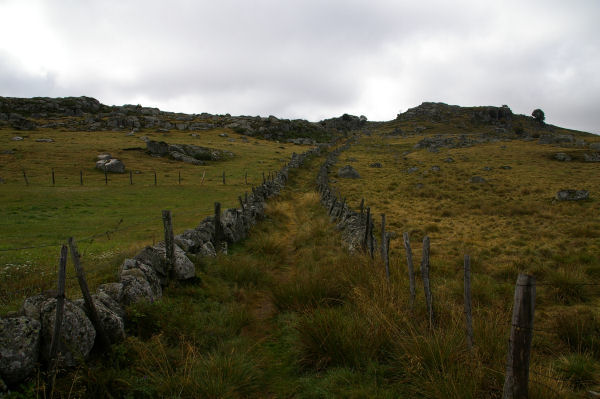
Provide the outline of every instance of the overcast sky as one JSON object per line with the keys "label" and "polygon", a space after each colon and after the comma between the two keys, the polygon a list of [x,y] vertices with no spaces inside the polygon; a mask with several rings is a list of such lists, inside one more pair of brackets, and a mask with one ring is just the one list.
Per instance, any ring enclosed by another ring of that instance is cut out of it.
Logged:
{"label": "overcast sky", "polygon": [[514,112],[530,115],[534,108],[544,109],[548,123],[600,133],[600,0],[411,1],[391,0],[196,0],[0,0],[0,96],[92,96],[106,104],[140,104],[172,111],[244,114],[316,120],[348,113],[367,116],[371,120],[391,120],[400,112],[428,100],[467,106],[508,104]]}

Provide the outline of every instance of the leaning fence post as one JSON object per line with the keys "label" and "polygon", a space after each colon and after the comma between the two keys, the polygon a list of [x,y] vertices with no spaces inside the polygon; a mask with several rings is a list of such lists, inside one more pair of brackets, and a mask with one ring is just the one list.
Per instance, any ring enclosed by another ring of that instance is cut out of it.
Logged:
{"label": "leaning fence post", "polygon": [[174,277],[175,259],[174,236],[173,229],[172,214],[170,210],[162,210],[162,216],[164,228],[165,246],[165,256],[166,258],[169,276],[172,278]]}
{"label": "leaning fence post", "polygon": [[529,366],[533,328],[533,324],[535,305],[535,277],[525,274],[519,274],[515,288],[514,302],[512,320],[512,324],[507,358],[506,373],[503,394],[503,399],[507,399],[528,398],[528,388]]}
{"label": "leaning fence post", "polygon": [[409,303],[411,310],[414,306],[416,292],[415,294],[415,277],[413,263],[412,253],[409,236],[408,232],[403,232],[403,240],[406,253],[407,261],[407,266],[409,278],[410,296],[410,301]]}
{"label": "leaning fence post", "polygon": [[82,293],[85,305],[89,313],[89,317],[96,331],[96,335],[99,340],[100,347],[107,350],[110,346],[110,342],[105,332],[102,322],[101,322],[89,291],[87,283],[85,278],[85,274],[80,262],[80,254],[79,254],[73,237],[69,237],[68,242],[72,259],[76,271],[77,277]]}
{"label": "leaning fence post", "polygon": [[23,176],[27,187],[29,184],[28,179],[26,173],[24,169],[23,170]]}
{"label": "leaning fence post", "polygon": [[55,318],[54,328],[51,342],[49,358],[50,366],[52,371],[55,371],[58,361],[57,357],[60,340],[63,316],[64,312],[65,289],[67,254],[67,245],[62,245],[60,254],[58,278],[58,287]]}
{"label": "leaning fence post", "polygon": [[432,299],[432,294],[430,285],[429,272],[430,262],[429,264],[430,246],[430,240],[428,236],[425,236],[423,240],[423,252],[421,266],[421,272],[424,288],[427,306],[429,317],[429,326],[431,330],[433,328],[434,320],[433,308]]}
{"label": "leaning fence post", "polygon": [[201,181],[201,185],[204,183],[206,171],[204,169]]}
{"label": "leaning fence post", "polygon": [[468,349],[472,351],[473,343],[473,336],[472,313],[471,300],[470,257],[469,255],[465,255],[464,258],[464,309],[466,324],[466,332]]}

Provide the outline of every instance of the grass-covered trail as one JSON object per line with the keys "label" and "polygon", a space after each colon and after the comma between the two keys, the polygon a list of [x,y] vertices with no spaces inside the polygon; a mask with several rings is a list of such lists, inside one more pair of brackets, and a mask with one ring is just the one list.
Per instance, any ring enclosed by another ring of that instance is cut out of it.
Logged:
{"label": "grass-covered trail", "polygon": [[[462,306],[451,291],[443,291],[435,298],[439,317],[436,329],[429,332],[422,297],[411,312],[408,305],[408,284],[401,259],[393,259],[391,282],[386,282],[381,264],[359,255],[350,255],[341,248],[341,239],[319,202],[313,183],[322,158],[317,158],[301,169],[291,172],[289,184],[280,197],[269,202],[266,220],[255,227],[245,243],[230,248],[229,255],[198,263],[199,282],[189,285],[173,285],[167,288],[161,302],[136,304],[127,311],[128,340],[83,367],[60,378],[53,397],[198,398],[414,398],[493,398],[501,396],[509,316],[506,308],[477,309],[475,313],[475,351],[467,351],[462,324]],[[569,390],[561,382],[551,381],[545,385],[532,384],[532,398],[569,397]],[[40,397],[52,396],[41,383],[33,383],[24,390]],[[553,371],[534,364],[535,369],[548,374]]]}

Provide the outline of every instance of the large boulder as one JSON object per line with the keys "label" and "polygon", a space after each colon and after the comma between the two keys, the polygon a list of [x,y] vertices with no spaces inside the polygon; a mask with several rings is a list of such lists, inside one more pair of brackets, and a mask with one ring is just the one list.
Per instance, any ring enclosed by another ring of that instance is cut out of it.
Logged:
{"label": "large boulder", "polygon": [[346,165],[338,170],[337,175],[337,177],[344,178],[350,178],[355,179],[360,178],[360,176],[358,172],[351,166],[350,165]]}
{"label": "large boulder", "polygon": [[38,361],[39,353],[41,324],[38,320],[24,316],[19,317],[0,319],[0,378],[4,380],[8,385],[13,385],[22,381],[32,374]]}
{"label": "large boulder", "polygon": [[125,166],[123,162],[115,158],[99,160],[96,163],[96,169],[110,173],[125,173]]}
{"label": "large boulder", "polygon": [[600,162],[600,153],[584,153],[584,161],[587,162]]}
{"label": "large boulder", "polygon": [[586,190],[578,190],[568,189],[566,190],[562,190],[558,191],[555,198],[560,201],[576,201],[585,200],[589,198],[589,192]]}
{"label": "large boulder", "polygon": [[41,310],[42,306],[50,297],[45,294],[39,294],[34,296],[26,298],[23,303],[21,307],[21,311],[20,313],[28,317],[35,319],[39,321],[41,320]]}
{"label": "large boulder", "polygon": [[128,305],[142,301],[152,302],[155,300],[152,289],[143,272],[139,269],[130,269],[122,272],[120,276],[120,281],[123,287],[123,292],[121,300],[121,304]]}
{"label": "large boulder", "polygon": [[138,269],[142,271],[151,288],[154,299],[158,299],[162,297],[162,289],[161,285],[160,280],[155,272],[152,267],[143,263],[138,260],[134,259],[126,259],[123,263],[121,267],[121,271],[124,271],[134,269]]}
{"label": "large boulder", "polygon": [[[94,344],[96,332],[91,322],[82,310],[71,301],[65,299],[63,318],[61,329],[61,337],[58,348],[59,354],[59,363],[65,367],[73,367],[80,363],[80,361],[87,358]],[[49,354],[54,328],[56,313],[57,300],[52,298],[43,303],[41,310],[42,326],[42,356],[47,362],[49,359]]]}
{"label": "large boulder", "polygon": [[[108,338],[111,343],[116,343],[120,342],[125,338],[124,323],[122,318],[110,309],[99,299],[97,295],[92,295],[92,299],[100,322]],[[83,299],[78,299],[73,302],[89,316],[89,311]]]}
{"label": "large boulder", "polygon": [[[149,266],[155,271],[163,286],[167,284],[169,273],[166,258],[165,244],[162,242],[154,246],[149,246],[136,255],[135,259]],[[175,257],[174,274],[176,279],[181,280],[189,279],[195,277],[195,266],[187,257],[184,252],[179,246],[175,244]]]}

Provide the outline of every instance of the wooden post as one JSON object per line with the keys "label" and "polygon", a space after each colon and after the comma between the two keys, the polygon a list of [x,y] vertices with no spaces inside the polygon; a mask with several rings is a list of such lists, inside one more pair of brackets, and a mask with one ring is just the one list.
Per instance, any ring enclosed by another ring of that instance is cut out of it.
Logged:
{"label": "wooden post", "polygon": [[54,371],[57,365],[57,357],[60,340],[63,316],[64,312],[65,289],[67,256],[67,246],[62,244],[60,255],[58,277],[58,290],[56,298],[57,299],[56,308],[54,328],[51,342],[49,360],[51,369]]}
{"label": "wooden post", "polygon": [[23,176],[27,187],[29,184],[28,179],[26,173],[24,169],[23,170]]}
{"label": "wooden post", "polygon": [[106,166],[104,166],[104,171],[105,181],[105,185],[109,184],[108,183],[108,176]]}
{"label": "wooden post", "polygon": [[165,246],[165,256],[166,258],[169,276],[172,278],[174,277],[175,260],[174,237],[173,229],[172,214],[170,210],[162,210],[162,216],[164,228]]}
{"label": "wooden post", "polygon": [[370,207],[367,207],[366,210],[365,232],[362,248],[363,246],[363,251],[366,252],[368,248],[369,239],[370,223]]}
{"label": "wooden post", "polygon": [[411,310],[414,306],[416,292],[415,294],[415,277],[413,263],[412,253],[408,231],[403,233],[403,238],[407,261],[407,266],[409,278],[410,296],[410,301],[409,303]]}
{"label": "wooden post", "polygon": [[181,173],[182,172],[178,171],[178,183],[180,186],[181,182]]}
{"label": "wooden post", "polygon": [[55,186],[55,172],[53,167],[52,170],[52,185]]}
{"label": "wooden post", "polygon": [[154,184],[156,187],[157,183],[157,175],[156,171],[152,172],[154,173]]}
{"label": "wooden post", "polygon": [[385,242],[386,244],[385,235],[385,214],[381,213],[381,246],[380,251],[381,259],[384,260],[385,258]]}
{"label": "wooden post", "polygon": [[130,185],[133,185],[132,172],[130,169],[129,174]]}
{"label": "wooden post", "polygon": [[429,264],[430,246],[430,240],[428,236],[425,236],[423,240],[423,252],[421,266],[421,272],[424,288],[427,306],[429,317],[429,325],[431,330],[433,328],[434,320],[433,308],[432,299],[432,294],[430,285],[429,272],[430,262]]}
{"label": "wooden post", "polygon": [[364,198],[362,198],[361,201],[359,208],[361,216],[364,212]]}
{"label": "wooden post", "polygon": [[519,274],[515,289],[512,323],[507,359],[506,372],[503,394],[503,399],[515,399],[528,398],[528,388],[529,366],[533,328],[533,324],[535,305],[535,277],[525,274]]}
{"label": "wooden post", "polygon": [[470,267],[470,256],[465,254],[464,259],[464,309],[466,324],[466,331],[467,345],[469,350],[471,351],[473,346],[473,332],[472,317],[471,294]]}
{"label": "wooden post", "polygon": [[225,171],[223,171],[222,176],[222,182],[224,186],[226,183],[226,178]]}
{"label": "wooden post", "polygon": [[245,185],[249,184],[247,182],[248,173],[246,170],[245,175]]}
{"label": "wooden post", "polygon": [[85,278],[85,274],[80,262],[80,253],[79,255],[73,236],[68,239],[71,256],[77,275],[78,282],[80,286],[82,293],[85,305],[89,313],[89,317],[96,331],[96,335],[99,340],[99,344],[101,348],[107,350],[110,346],[110,342],[104,330],[104,328],[101,322],[89,291],[87,283]]}
{"label": "wooden post", "polygon": [[218,250],[220,247],[220,242],[222,241],[223,235],[223,230],[221,222],[221,205],[219,202],[215,202],[214,205],[214,225],[215,235],[214,237],[215,243],[214,247]]}
{"label": "wooden post", "polygon": [[385,266],[386,276],[389,283],[390,280],[390,276],[389,257],[390,241],[391,237],[389,233],[386,233],[384,238],[385,242],[384,262]]}
{"label": "wooden post", "polygon": [[201,185],[204,183],[206,171],[205,169],[203,172],[201,183]]}
{"label": "wooden post", "polygon": [[83,172],[84,171],[80,170],[80,185],[84,186],[83,185]]}

